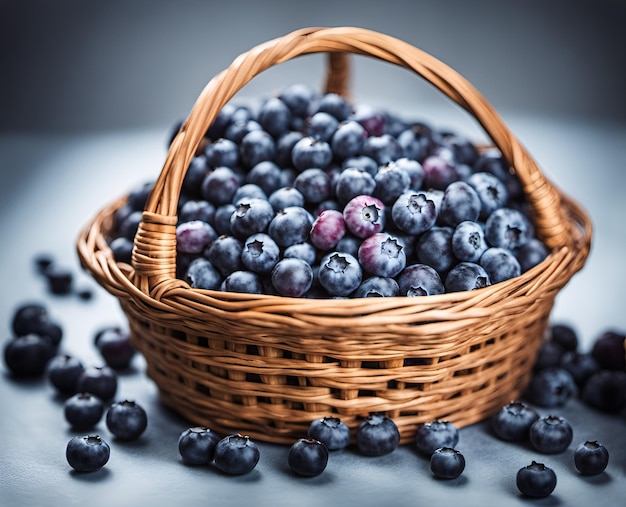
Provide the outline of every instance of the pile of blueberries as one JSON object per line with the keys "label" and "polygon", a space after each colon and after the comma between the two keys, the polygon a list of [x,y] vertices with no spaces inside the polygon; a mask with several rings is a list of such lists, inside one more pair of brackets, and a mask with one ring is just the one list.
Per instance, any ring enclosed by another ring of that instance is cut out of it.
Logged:
{"label": "pile of blueberries", "polygon": [[[112,449],[106,439],[92,431],[104,417],[107,431],[119,440],[133,440],[141,437],[148,425],[147,412],[133,399],[116,400],[119,373],[128,370],[136,353],[132,346],[129,333],[123,327],[109,326],[97,331],[92,342],[103,359],[103,365],[85,366],[80,360],[60,348],[64,329],[42,303],[28,302],[16,307],[11,324],[13,336],[4,344],[4,364],[15,379],[45,378],[64,399],[63,414],[70,427],[78,433],[66,445],[66,461],[76,472],[95,472],[107,464]],[[573,429],[568,420],[556,411],[576,395],[591,408],[612,415],[622,413],[626,407],[626,361],[624,354],[626,334],[617,330],[607,330],[599,335],[588,352],[580,352],[577,332],[570,325],[554,324],[549,327],[536,361],[530,383],[522,397],[505,405],[490,419],[494,436],[505,442],[527,442],[542,455],[562,454],[572,445]],[[399,446],[400,434],[394,420],[382,414],[372,414],[362,419],[352,439],[351,430],[338,416],[330,415],[312,421],[306,436],[295,441],[286,451],[287,466],[298,476],[312,477],[323,473],[333,452],[355,445],[362,456],[379,456],[391,453]],[[222,436],[205,426],[191,426],[178,435],[178,450],[183,463],[194,466],[213,466],[227,475],[246,475],[255,468],[260,458],[260,448],[247,436],[237,433]],[[450,421],[439,420],[420,425],[414,437],[418,453],[428,459],[433,476],[442,479],[455,479],[463,473],[466,464],[464,455],[458,448],[460,432]],[[519,491],[527,497],[546,497],[556,488],[556,474],[549,466],[535,460],[519,470],[515,479]],[[581,475],[601,474],[609,464],[609,452],[599,440],[587,440],[574,449],[573,465]],[[539,415],[544,408],[548,414]]]}
{"label": "pile of blueberries", "polygon": [[[304,84],[291,85],[257,105],[228,103],[221,109],[186,171],[178,204],[177,247],[177,276],[195,288],[294,297],[327,298],[406,296],[421,296],[476,289],[515,277],[541,262],[549,252],[536,236],[528,204],[520,183],[497,148],[480,149],[466,137],[452,131],[435,129],[423,121],[410,121],[368,105],[354,105],[336,93],[317,93]],[[148,182],[129,192],[128,201],[116,211],[109,243],[117,261],[129,263],[135,235],[152,182]]]}

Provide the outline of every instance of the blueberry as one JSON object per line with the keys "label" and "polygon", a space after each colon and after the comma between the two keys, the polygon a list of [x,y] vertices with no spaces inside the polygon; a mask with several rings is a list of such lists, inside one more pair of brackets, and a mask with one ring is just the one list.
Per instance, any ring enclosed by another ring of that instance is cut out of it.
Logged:
{"label": "blueberry", "polygon": [[289,85],[282,89],[278,96],[289,108],[294,116],[305,117],[309,115],[310,111],[310,106],[316,94],[313,88],[308,85],[298,83]]}
{"label": "blueberry", "polygon": [[461,221],[455,228],[452,235],[451,242],[453,254],[458,260],[477,263],[483,253],[487,250],[488,246],[485,239],[483,226],[479,223],[474,221]]}
{"label": "blueberry", "polygon": [[499,208],[505,207],[508,203],[509,195],[506,187],[502,181],[493,174],[486,172],[475,172],[468,177],[467,182],[476,192],[480,200],[481,205],[480,209],[479,218],[485,219],[494,211]]}
{"label": "blueberry", "polygon": [[591,349],[591,353],[594,358],[600,365],[604,369],[625,371],[626,367],[625,347],[626,333],[616,330],[611,329],[603,332],[596,338]]}
{"label": "blueberry", "polygon": [[184,222],[194,220],[200,220],[211,225],[214,223],[215,213],[216,209],[215,205],[204,199],[189,199],[180,208],[178,215],[179,222]]}
{"label": "blueberry", "polygon": [[353,256],[347,253],[337,252],[330,252],[321,259],[318,276],[320,284],[333,296],[348,296],[357,289],[361,282],[363,276],[362,269],[357,259]]}
{"label": "blueberry", "polygon": [[247,200],[240,201],[230,219],[231,230],[234,236],[242,240],[258,232],[266,232],[270,223],[275,215],[274,209],[268,200],[259,198],[251,198]]}
{"label": "blueberry", "polygon": [[245,269],[261,274],[269,274],[277,263],[280,257],[280,248],[274,239],[269,235],[262,232],[251,234],[243,243],[243,247],[241,255],[241,260]]}
{"label": "blueberry", "polygon": [[359,256],[358,255],[358,249],[363,239],[358,238],[347,232],[339,241],[334,249],[338,252],[347,253],[355,257]]}
{"label": "blueberry", "polygon": [[321,212],[315,219],[312,224],[309,235],[312,244],[321,250],[326,251],[330,250],[336,247],[339,242],[346,233],[346,227],[343,213],[338,210],[328,209]]}
{"label": "blueberry", "polygon": [[445,287],[447,292],[453,292],[473,290],[483,288],[492,285],[489,276],[483,267],[478,264],[469,262],[461,262],[452,268],[448,273],[445,279]]}
{"label": "blueberry", "polygon": [[236,108],[233,104],[227,103],[229,104],[224,105],[217,115],[213,122],[206,132],[206,136],[210,139],[218,139],[224,135],[225,130],[232,120],[232,116]]}
{"label": "blueberry", "polygon": [[72,270],[66,267],[53,263],[46,268],[44,272],[44,277],[47,283],[47,287],[51,294],[58,295],[65,295],[71,293],[73,285],[74,277]]}
{"label": "blueberry", "polygon": [[268,199],[274,210],[277,212],[287,207],[296,206],[304,207],[305,203],[305,199],[301,192],[292,186],[285,186],[287,187],[282,187],[273,192],[269,195]]}
{"label": "blueberry", "polygon": [[356,298],[365,297],[393,297],[401,295],[398,283],[394,278],[378,276],[370,276],[361,283],[352,296]]}
{"label": "blueberry", "polygon": [[231,202],[236,190],[238,189],[241,183],[240,178],[233,169],[225,166],[219,166],[210,171],[203,180],[201,186],[201,194],[204,199],[217,206]]}
{"label": "blueberry", "polygon": [[574,461],[576,469],[583,475],[596,475],[602,473],[607,467],[609,460],[609,455],[608,451],[604,445],[597,441],[585,441],[577,446],[574,453]]}
{"label": "blueberry", "polygon": [[270,160],[266,160],[258,163],[248,171],[245,177],[245,183],[256,185],[268,196],[277,189],[281,187],[282,182],[281,169],[278,164]]}
{"label": "blueberry", "polygon": [[207,427],[199,426],[195,426],[186,429],[179,435],[178,444],[178,449],[184,463],[191,465],[207,465],[213,461],[216,447],[220,439],[219,435]]}
{"label": "blueberry", "polygon": [[181,185],[181,193],[190,197],[190,199],[201,199],[201,186],[203,180],[209,171],[206,157],[202,154],[193,157],[187,169]]}
{"label": "blueberry", "polygon": [[252,271],[242,270],[237,270],[229,274],[222,282],[220,286],[221,291],[241,293],[258,294],[263,294],[263,287],[260,276],[259,274]]}
{"label": "blueberry", "polygon": [[233,140],[221,137],[217,139],[212,143],[209,143],[205,149],[206,165],[207,163],[208,168],[225,167],[229,167],[233,168],[239,166],[239,147]]}
{"label": "blueberry", "polygon": [[292,121],[292,113],[288,106],[278,97],[271,97],[262,104],[258,113],[258,121],[265,131],[266,131],[274,137],[278,137],[289,129]]}
{"label": "blueberry", "polygon": [[358,250],[358,259],[363,269],[371,275],[392,278],[399,274],[406,266],[406,253],[402,242],[388,233],[380,232],[372,235],[364,239]]}
{"label": "blueberry", "polygon": [[580,393],[582,394],[582,390],[589,377],[600,370],[600,366],[590,353],[582,353],[570,350],[563,353],[560,361],[559,366],[570,373],[575,381]]}
{"label": "blueberry", "polygon": [[136,352],[131,342],[131,337],[128,331],[116,326],[112,326],[101,330],[97,335],[95,342],[96,347],[107,365],[115,370],[121,370],[129,367]]}
{"label": "blueberry", "polygon": [[474,221],[478,219],[481,207],[481,201],[473,187],[463,181],[456,181],[451,183],[445,188],[438,217],[443,224],[451,227],[455,227],[460,223],[467,220]]}
{"label": "blueberry", "polygon": [[117,229],[119,236],[124,237],[132,241],[134,238],[138,229],[139,225],[142,220],[143,214],[141,211],[131,211],[128,215],[123,218],[120,222]]}
{"label": "blueberry", "polygon": [[326,446],[320,441],[310,437],[299,439],[292,444],[288,451],[288,466],[292,471],[301,476],[312,477],[320,475],[325,469],[327,465],[329,456],[329,452]]}
{"label": "blueberry", "polygon": [[275,163],[281,168],[292,168],[292,160],[291,155],[294,145],[305,136],[302,132],[295,130],[291,130],[284,133],[276,140],[276,152],[274,158]]}
{"label": "blueberry", "polygon": [[222,276],[217,268],[207,259],[203,257],[198,257],[191,262],[187,268],[184,278],[192,288],[206,289],[213,290],[218,289],[222,281]]}
{"label": "blueberry", "polygon": [[69,441],[66,447],[66,458],[69,464],[75,471],[85,473],[100,470],[108,462],[110,455],[110,448],[107,442],[97,435],[89,435],[91,436],[74,437]]}
{"label": "blueberry", "polygon": [[217,237],[217,233],[212,226],[205,222],[200,220],[193,220],[180,223],[176,226],[176,247],[179,252],[191,254],[201,254],[211,243]]}
{"label": "blueberry", "polygon": [[317,251],[315,247],[312,243],[308,242],[301,242],[289,246],[283,250],[283,258],[293,258],[300,259],[306,262],[310,265],[312,265],[316,262],[317,256]]}
{"label": "blueberry", "polygon": [[131,264],[132,260],[132,252],[134,248],[134,243],[132,240],[122,236],[120,236],[112,239],[109,246],[113,254],[114,258],[116,262],[121,263]]}
{"label": "blueberry", "polygon": [[313,270],[310,264],[303,260],[295,258],[283,258],[277,262],[272,271],[271,276],[272,285],[280,295],[290,297],[300,297],[306,294],[311,287],[313,280]]}
{"label": "blueberry", "polygon": [[41,303],[33,302],[29,302],[20,305],[14,310],[11,322],[11,327],[15,336],[21,336],[32,332],[36,332],[39,327],[49,321],[49,315],[46,306]]}
{"label": "blueberry", "polygon": [[318,111],[309,118],[306,127],[306,134],[311,137],[322,141],[329,142],[333,136],[339,125],[339,121],[332,114],[322,111]]}
{"label": "blueberry", "polygon": [[495,247],[491,247],[484,251],[479,260],[479,264],[483,267],[489,276],[491,283],[496,283],[517,277],[521,274],[521,267],[516,257],[508,249]]}
{"label": "blueberry", "polygon": [[415,253],[420,263],[426,264],[434,268],[443,277],[457,262],[452,249],[452,238],[454,231],[453,227],[443,226],[434,226],[420,235],[415,244]]}
{"label": "blueberry", "polygon": [[379,165],[383,165],[403,157],[404,153],[396,138],[387,133],[383,133],[379,136],[371,135],[364,140],[362,151],[363,154],[376,160]]}
{"label": "blueberry", "polygon": [[379,166],[375,160],[370,157],[363,155],[356,155],[344,159],[341,163],[341,171],[350,168],[357,169],[364,172],[368,173],[372,178],[377,173]]}
{"label": "blueberry", "polygon": [[4,351],[4,357],[5,363],[13,376],[20,378],[30,378],[42,376],[45,372],[47,364],[56,354],[56,349],[47,337],[32,333],[12,338],[5,344]]}
{"label": "blueberry", "polygon": [[547,367],[534,372],[525,392],[525,395],[531,403],[543,407],[551,408],[563,406],[568,401],[577,394],[577,387],[574,379],[568,371],[560,367]]}
{"label": "blueberry", "polygon": [[236,207],[231,203],[228,203],[217,206],[214,219],[214,228],[217,234],[222,235],[232,235],[231,224],[230,220],[233,214],[236,210]]}
{"label": "blueberry", "polygon": [[101,419],[105,409],[104,402],[96,396],[90,393],[76,393],[64,401],[64,417],[73,429],[84,430],[93,428]]}
{"label": "blueberry", "polygon": [[425,158],[422,162],[422,166],[424,170],[424,177],[423,188],[430,188],[443,191],[451,183],[458,180],[459,176],[453,163],[438,155],[433,154]]}
{"label": "blueberry", "polygon": [[422,165],[417,160],[405,157],[401,157],[395,161],[396,166],[401,170],[405,172],[409,175],[409,189],[416,191],[421,188],[424,177],[424,171]]}
{"label": "blueberry", "polygon": [[138,404],[130,399],[112,403],[106,414],[106,424],[109,431],[118,438],[122,440],[132,440],[136,439],[146,430],[148,422],[146,411]]}
{"label": "blueberry", "polygon": [[600,369],[600,370],[590,375],[586,381],[582,389],[581,398],[586,404],[603,412],[616,414],[622,411],[626,405],[626,372],[615,370]]}
{"label": "blueberry", "polygon": [[106,401],[111,400],[114,396],[117,390],[118,384],[118,376],[115,370],[108,366],[90,366],[85,369],[78,378],[76,385],[76,392],[86,392],[91,393]]}
{"label": "blueberry", "polygon": [[295,169],[301,172],[309,168],[316,168],[325,169],[331,163],[333,156],[332,150],[328,142],[316,139],[309,136],[305,136],[293,145],[291,157],[293,165]]}
{"label": "blueberry", "polygon": [[534,232],[532,224],[529,220],[521,211],[511,208],[498,208],[487,217],[485,224],[485,237],[490,246],[506,248],[510,250],[514,250],[526,244],[533,236]]}
{"label": "blueberry", "polygon": [[369,173],[362,169],[354,167],[347,167],[339,173],[334,181],[334,193],[340,204],[344,205],[357,196],[373,194],[376,184],[374,177]]}
{"label": "blueberry", "polygon": [[[239,145],[244,137],[248,134],[254,131],[261,131],[263,130],[262,126],[258,122],[258,121],[252,118],[247,119],[245,118],[240,118],[229,124],[224,133],[224,138],[233,141]],[[241,150],[240,152],[240,162],[241,160]],[[252,147],[248,149],[252,151]]]}
{"label": "blueberry", "polygon": [[224,473],[234,475],[242,475],[251,472],[257,464],[260,458],[260,452],[258,447],[248,436],[244,436],[240,434],[232,434],[223,438],[216,444],[214,456],[214,462],[216,467]]}
{"label": "blueberry", "polygon": [[539,419],[540,415],[534,408],[520,401],[511,401],[497,412],[491,419],[492,427],[497,436],[506,441],[522,441],[529,439],[529,432],[530,428],[535,421]]}
{"label": "blueberry", "polygon": [[564,452],[573,440],[573,429],[569,422],[563,417],[554,415],[549,415],[540,418],[531,425],[529,432],[529,439],[534,448],[539,451],[546,454],[555,454]]}
{"label": "blueberry", "polygon": [[345,206],[343,210],[343,214],[347,229],[354,235],[360,238],[365,238],[383,230],[385,223],[385,207],[383,203],[375,197],[367,195],[360,195],[351,199]]}
{"label": "blueberry", "polygon": [[577,351],[579,343],[578,335],[573,326],[565,323],[555,323],[550,325],[549,330],[550,340],[562,346],[564,351]]}
{"label": "blueberry", "polygon": [[555,472],[544,464],[533,461],[530,465],[522,468],[517,472],[516,479],[516,485],[520,492],[525,496],[535,498],[540,498],[549,496],[554,490],[556,486],[557,478]]}
{"label": "blueberry", "polygon": [[536,357],[533,367],[534,371],[538,371],[545,368],[554,367],[558,367],[560,364],[565,351],[560,344],[550,339],[545,339],[541,344]]}
{"label": "blueberry", "polygon": [[46,365],[46,374],[48,379],[51,384],[59,393],[66,394],[71,394],[75,393],[77,379],[81,375],[84,370],[84,366],[80,360],[74,356],[66,354],[60,354],[53,357]]}
{"label": "blueberry", "polygon": [[363,420],[357,428],[356,437],[356,443],[359,450],[363,455],[370,456],[379,456],[391,453],[399,446],[400,434],[396,424],[391,418],[381,414],[372,414]]}
{"label": "blueberry", "polygon": [[352,113],[352,107],[346,98],[336,93],[324,93],[319,99],[316,109],[317,112],[325,112],[332,115],[340,122],[345,121]]}
{"label": "blueberry", "polygon": [[235,271],[239,270],[243,268],[243,264],[241,260],[241,254],[243,250],[243,245],[242,241],[230,235],[221,235],[212,242],[205,254],[211,263],[220,273],[224,277]]}
{"label": "blueberry", "polygon": [[436,222],[437,216],[437,212],[435,204],[433,200],[428,198],[427,194],[423,192],[412,191],[401,194],[392,205],[391,212],[392,220],[396,227],[402,231],[409,234],[416,235],[420,234],[430,229]]}
{"label": "blueberry", "polygon": [[513,250],[514,253],[520,264],[522,272],[525,272],[537,265],[547,258],[549,252],[545,244],[540,240],[536,238],[531,238],[528,242]]}
{"label": "blueberry", "polygon": [[258,184],[252,183],[247,182],[242,184],[235,192],[232,198],[232,203],[236,206],[243,202],[244,203],[251,199],[256,199],[267,200],[268,197],[264,190]]}
{"label": "blueberry", "polygon": [[400,274],[398,278],[398,282],[400,294],[411,297],[424,296],[442,294],[446,291],[439,275],[435,269],[425,264],[411,264],[404,269]]}
{"label": "blueberry", "polygon": [[473,165],[475,172],[488,172],[499,178],[505,185],[510,199],[520,199],[523,195],[523,189],[520,181],[515,174],[510,171],[509,167],[502,154],[497,148],[490,148],[483,151]]}
{"label": "blueberry", "polygon": [[344,449],[350,444],[350,429],[340,418],[331,416],[325,416],[311,422],[308,429],[308,435],[312,438],[320,441],[326,446],[329,451]]}
{"label": "blueberry", "polygon": [[437,477],[443,479],[454,479],[460,476],[465,467],[465,459],[462,453],[455,449],[448,447],[442,447],[435,450],[430,457],[430,468],[432,473]]}
{"label": "blueberry", "polygon": [[460,434],[458,429],[451,421],[439,420],[421,425],[417,430],[415,440],[417,449],[425,455],[430,457],[436,449],[446,447],[454,449],[458,443]]}
{"label": "blueberry", "polygon": [[335,158],[339,160],[344,160],[353,157],[358,156],[361,152],[367,133],[364,127],[358,122],[354,120],[348,120],[337,127],[330,140],[330,144]]}
{"label": "blueberry", "polygon": [[400,131],[397,136],[398,142],[403,150],[405,157],[421,162],[429,155],[433,144],[431,129],[425,124],[420,122],[416,122],[405,128]]}
{"label": "blueberry", "polygon": [[411,182],[411,178],[408,172],[404,170],[395,162],[389,162],[380,166],[374,178],[376,184],[373,195],[378,198],[386,205],[392,205],[400,196],[410,189]]}
{"label": "blueberry", "polygon": [[312,204],[316,204],[331,198],[331,184],[329,175],[321,169],[317,168],[310,168],[303,171],[297,175],[293,183],[294,187],[300,191],[304,197],[306,203]]}
{"label": "blueberry", "polygon": [[251,130],[243,136],[239,144],[240,160],[243,166],[250,169],[260,162],[273,159],[276,152],[276,144],[274,139],[271,134],[264,130]]}
{"label": "blueberry", "polygon": [[288,206],[277,212],[271,221],[268,226],[268,233],[280,247],[287,247],[308,240],[310,231],[314,220],[310,212],[304,208],[299,206]]}

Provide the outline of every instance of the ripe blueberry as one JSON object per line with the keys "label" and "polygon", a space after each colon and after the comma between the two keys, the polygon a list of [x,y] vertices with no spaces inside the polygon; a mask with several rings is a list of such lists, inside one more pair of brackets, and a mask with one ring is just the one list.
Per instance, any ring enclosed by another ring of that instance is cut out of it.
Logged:
{"label": "ripe blueberry", "polygon": [[131,399],[118,402],[114,402],[107,411],[106,418],[106,425],[110,432],[120,439],[125,440],[133,440],[139,437],[146,429],[148,422],[147,415],[144,409]]}
{"label": "ripe blueberry", "polygon": [[309,437],[299,439],[291,445],[288,451],[288,465],[291,470],[297,474],[303,476],[311,477],[319,475],[324,471],[327,465],[329,456],[329,452],[326,446],[318,440]]}
{"label": "ripe blueberry", "polygon": [[94,472],[102,468],[108,462],[110,455],[110,448],[107,442],[97,435],[90,435],[92,436],[73,437],[68,443],[66,447],[66,458],[70,466],[78,472]]}
{"label": "ripe blueberry", "polygon": [[193,465],[207,465],[213,461],[215,452],[215,448],[220,439],[217,433],[206,427],[200,426],[196,426],[185,429],[179,436],[178,443],[178,449],[182,459],[186,464]]}

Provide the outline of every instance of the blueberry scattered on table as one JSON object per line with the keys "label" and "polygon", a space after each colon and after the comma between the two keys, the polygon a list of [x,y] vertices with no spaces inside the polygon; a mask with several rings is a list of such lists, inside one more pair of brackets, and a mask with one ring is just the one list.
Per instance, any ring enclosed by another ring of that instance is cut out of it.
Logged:
{"label": "blueberry scattered on table", "polygon": [[425,455],[430,457],[436,449],[444,447],[455,449],[458,443],[460,435],[458,428],[452,422],[443,420],[439,420],[423,424],[416,430],[415,443],[418,450]]}
{"label": "blueberry scattered on table", "polygon": [[556,454],[564,452],[569,446],[573,439],[573,429],[569,421],[563,417],[556,415],[547,415],[540,418],[533,423],[529,430],[529,438],[533,447],[540,452],[547,454]]}
{"label": "blueberry scattered on table", "polygon": [[310,424],[308,430],[308,435],[313,438],[320,441],[326,446],[329,451],[344,449],[350,444],[350,429],[340,418],[331,416],[326,416],[313,420]]}
{"label": "blueberry scattered on table", "polygon": [[230,475],[243,475],[252,471],[256,466],[260,458],[260,451],[256,443],[247,436],[239,434],[231,434],[221,439],[216,445],[214,455],[214,463],[217,468],[223,472]]}
{"label": "blueberry scattered on table", "polygon": [[602,473],[607,467],[609,460],[609,452],[603,444],[594,440],[589,440],[579,444],[576,448],[574,454],[574,461],[576,469],[583,475],[596,475]]}
{"label": "blueberry scattered on table", "polygon": [[66,459],[70,466],[77,472],[87,473],[92,472],[96,472],[106,465],[110,456],[110,447],[108,443],[98,435],[90,435],[86,436],[78,436],[74,437],[67,443],[66,450]]}
{"label": "blueberry scattered on table", "polygon": [[208,465],[213,461],[216,447],[221,438],[216,432],[204,426],[193,426],[186,429],[179,435],[178,444],[178,450],[184,463],[191,465]]}
{"label": "blueberry scattered on table", "polygon": [[539,413],[530,405],[521,401],[511,401],[497,412],[491,419],[492,427],[497,436],[506,441],[521,441],[529,439],[530,426],[541,417]]}
{"label": "blueberry scattered on table", "polygon": [[465,468],[465,459],[462,453],[455,449],[447,447],[442,447],[435,450],[430,457],[430,467],[431,471],[437,478],[444,479],[455,479],[461,475]]}
{"label": "blueberry scattered on table", "polygon": [[534,461],[529,465],[522,468],[517,472],[516,479],[516,485],[520,492],[525,496],[533,498],[541,498],[549,496],[554,490],[556,486],[557,480],[556,474],[553,469],[542,463]]}
{"label": "blueberry scattered on table", "polygon": [[64,409],[64,416],[66,420],[70,425],[72,429],[79,430],[89,430],[96,426],[101,419],[105,411],[105,404],[100,398],[90,393],[76,393],[65,400],[63,407]]}
{"label": "blueberry scattered on table", "polygon": [[359,425],[356,432],[356,443],[360,453],[366,456],[379,456],[391,453],[399,446],[400,434],[397,426],[391,418],[381,414],[372,414],[363,420]]}
{"label": "blueberry scattered on table", "polygon": [[311,437],[298,439],[290,446],[288,452],[288,466],[292,471],[301,476],[312,477],[320,475],[326,468],[329,458],[329,452],[325,444]]}
{"label": "blueberry scattered on table", "polygon": [[123,400],[111,404],[106,413],[106,425],[109,431],[118,438],[122,440],[134,440],[143,434],[147,427],[148,423],[147,413],[138,403],[133,400]]}

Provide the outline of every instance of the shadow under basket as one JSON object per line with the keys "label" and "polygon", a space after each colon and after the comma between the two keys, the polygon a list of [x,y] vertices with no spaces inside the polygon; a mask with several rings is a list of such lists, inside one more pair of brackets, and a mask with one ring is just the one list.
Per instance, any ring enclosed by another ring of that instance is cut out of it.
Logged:
{"label": "shadow under basket", "polygon": [[[445,64],[398,39],[360,28],[305,28],[254,47],[208,83],[171,145],[166,162],[147,203],[136,238],[132,264],[116,263],[108,244],[115,212],[127,199],[123,196],[99,211],[79,234],[77,248],[81,264],[109,292],[117,298],[128,320],[134,346],[146,359],[148,376],[157,384],[162,401],[190,422],[223,433],[240,432],[262,441],[287,444],[306,435],[311,420],[326,416],[338,417],[354,431],[366,415],[384,412],[397,424],[403,444],[412,441],[420,424],[436,420],[449,420],[459,427],[483,420],[520,395],[529,381],[536,356],[545,335],[556,295],[585,263],[590,248],[592,228],[588,216],[578,204],[555,189],[478,91]],[[348,53],[371,56],[405,67],[425,79],[475,117],[519,177],[532,210],[536,233],[550,249],[547,259],[516,278],[476,290],[433,296],[326,300],[232,293],[194,289],[176,277],[176,206],[186,168],[220,109],[254,76],[272,66],[298,56],[318,52],[329,53],[326,91],[346,92]]]}

